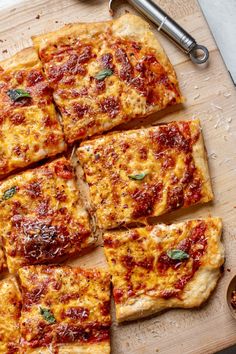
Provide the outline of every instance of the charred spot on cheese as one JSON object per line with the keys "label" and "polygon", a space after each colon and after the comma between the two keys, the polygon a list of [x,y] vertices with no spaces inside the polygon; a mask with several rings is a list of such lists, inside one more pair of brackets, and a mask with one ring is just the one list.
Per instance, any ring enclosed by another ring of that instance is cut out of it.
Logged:
{"label": "charred spot on cheese", "polygon": [[192,147],[191,140],[184,137],[179,128],[178,125],[173,123],[173,124],[162,126],[160,126],[157,132],[151,132],[150,136],[153,143],[157,143],[160,150],[163,149],[177,149],[181,151],[181,150],[187,153],[191,151]]}
{"label": "charred spot on cheese", "polygon": [[24,113],[14,113],[12,114],[11,114],[9,118],[11,122],[15,125],[19,125],[25,122],[25,117]]}
{"label": "charred spot on cheese", "polygon": [[66,324],[62,324],[58,326],[57,331],[57,339],[56,339],[58,343],[69,343],[77,341],[77,342],[92,343],[98,343],[100,342],[109,340],[109,325],[105,325],[94,322],[88,325],[86,325],[86,328],[79,326]]}
{"label": "charred spot on cheese", "polygon": [[113,118],[119,114],[120,110],[120,102],[118,98],[112,97],[107,97],[100,101],[100,106],[101,110],[103,113],[107,113],[111,118]]}
{"label": "charred spot on cheese", "polygon": [[106,53],[101,56],[100,60],[102,67],[108,69],[113,70],[114,66],[113,61],[113,55],[110,53]]}
{"label": "charred spot on cheese", "polygon": [[89,106],[85,104],[74,103],[73,108],[77,118],[83,118],[85,114],[86,115],[89,111]]}
{"label": "charred spot on cheese", "polygon": [[64,179],[68,180],[73,178],[73,171],[72,166],[68,163],[66,163],[66,164],[59,161],[58,161],[55,166],[55,171],[56,175]]}
{"label": "charred spot on cheese", "polygon": [[18,229],[22,229],[24,237],[24,242],[20,249],[25,258],[32,263],[37,263],[40,261],[48,261],[52,260],[56,257],[60,257],[66,253],[66,249],[70,246],[69,233],[66,225],[54,226],[49,223],[45,221],[37,221],[25,220],[24,218],[18,221]]}
{"label": "charred spot on cheese", "polygon": [[42,72],[38,70],[30,70],[26,78],[26,81],[29,86],[32,86],[44,80],[44,78]]}
{"label": "charred spot on cheese", "polygon": [[195,178],[188,186],[186,190],[186,204],[189,205],[196,203],[201,199],[202,195],[202,182],[199,178]]}
{"label": "charred spot on cheese", "polygon": [[137,188],[132,192],[131,196],[132,198],[135,202],[133,213],[133,217],[137,218],[150,215],[152,213],[155,202],[161,197],[163,190],[163,186],[161,182],[153,184],[151,184],[147,183],[143,184],[143,187]]}
{"label": "charred spot on cheese", "polygon": [[48,70],[48,76],[50,80],[54,83],[58,83],[59,81],[63,79],[63,77],[69,75],[67,74],[76,75],[80,75],[82,76],[86,74],[86,68],[82,65],[85,64],[93,57],[92,48],[91,46],[85,46],[79,53],[75,53],[71,54],[66,62],[60,65],[51,65]]}
{"label": "charred spot on cheese", "polygon": [[170,210],[174,210],[180,208],[184,205],[184,191],[181,185],[176,187],[168,187],[167,192],[167,206],[169,209]]}
{"label": "charred spot on cheese", "polygon": [[26,187],[26,190],[30,197],[33,199],[40,197],[42,195],[41,186],[40,182],[37,181],[29,183]]}

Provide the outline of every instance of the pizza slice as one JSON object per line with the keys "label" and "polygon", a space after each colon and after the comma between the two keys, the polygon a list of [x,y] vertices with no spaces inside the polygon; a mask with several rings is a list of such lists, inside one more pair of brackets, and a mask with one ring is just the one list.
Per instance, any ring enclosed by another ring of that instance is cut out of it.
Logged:
{"label": "pizza slice", "polygon": [[99,228],[110,229],[122,224],[129,224],[133,222],[146,222],[147,217],[156,216],[176,209],[210,201],[213,197],[202,135],[199,120],[173,122],[148,128],[114,133],[107,135],[82,143],[77,152],[80,164],[83,168],[86,181],[89,187],[91,210],[95,212]]}
{"label": "pizza slice", "polygon": [[0,156],[0,177],[4,176],[13,170],[27,166],[46,157],[55,155],[65,150],[66,146],[63,139],[62,129],[57,119],[57,115],[52,100],[52,93],[42,71],[42,67],[34,48],[28,48],[23,50],[7,60],[0,62],[0,143],[1,147]]}
{"label": "pizza slice", "polygon": [[93,243],[95,239],[91,231],[89,217],[81,202],[75,179],[74,173],[71,165],[66,158],[61,158],[43,166],[27,171],[6,180],[0,183],[1,212],[0,217],[0,223],[4,244],[6,250],[7,264],[10,272],[16,272],[18,268],[24,265],[47,263],[52,263],[76,253],[87,247]]}
{"label": "pizza slice", "polygon": [[54,98],[62,116],[65,135],[68,142],[72,143],[77,140],[108,130],[120,124],[136,118],[143,117],[160,110],[183,101],[179,88],[175,72],[163,49],[145,21],[138,17],[131,14],[127,14],[113,21],[97,23],[88,23],[70,24],[54,32],[33,37],[33,41],[43,65],[47,79],[54,91]]}
{"label": "pizza slice", "polygon": [[73,268],[66,266],[29,266],[19,269],[19,275],[21,284],[23,291],[23,305],[21,315],[21,331],[24,353],[32,353],[41,352],[46,353],[53,349],[57,349],[56,353],[106,354],[110,354],[109,330],[111,321],[110,314],[110,274],[104,270]]}
{"label": "pizza slice", "polygon": [[20,333],[19,327],[19,323],[21,304],[21,295],[16,282],[14,278],[8,278],[0,281],[0,353],[4,354],[8,354],[19,353]]}
{"label": "pizza slice", "polygon": [[222,224],[220,218],[208,218],[206,219],[190,220],[185,222],[169,225],[162,224],[132,229],[125,231],[107,231],[104,236],[104,249],[112,277],[113,291],[116,308],[116,316],[118,321],[125,321],[143,317],[166,309],[175,307],[188,308],[200,306],[209,296],[215,287],[220,276],[220,268],[224,261],[224,251],[220,240],[222,229]]}

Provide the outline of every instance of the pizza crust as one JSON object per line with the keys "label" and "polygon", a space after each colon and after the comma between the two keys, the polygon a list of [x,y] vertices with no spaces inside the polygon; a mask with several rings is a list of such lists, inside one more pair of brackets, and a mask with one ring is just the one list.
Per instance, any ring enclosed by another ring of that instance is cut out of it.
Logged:
{"label": "pizza crust", "polygon": [[35,67],[41,68],[42,66],[41,62],[39,60],[37,53],[33,47],[29,47],[22,50],[11,57],[0,62],[0,67],[5,70],[18,70]]}
{"label": "pizza crust", "polygon": [[[204,179],[203,183],[204,189],[204,193],[203,202],[207,202],[213,199],[214,197],[211,184],[211,180],[209,170],[207,158],[207,154],[204,142],[203,134],[200,134],[198,139],[194,145],[193,144],[193,149],[192,153],[194,161],[196,167],[201,173]],[[200,120],[196,120],[197,124],[200,126]],[[201,132],[202,128],[200,127]]]}
{"label": "pizza crust", "polygon": [[[73,344],[58,345],[57,350],[58,350],[58,354],[104,354],[110,354],[110,344],[107,342],[100,342],[102,343],[84,344],[79,345]],[[22,354],[50,354],[52,353],[52,349],[46,347],[36,348],[31,348],[23,347],[22,352]]]}

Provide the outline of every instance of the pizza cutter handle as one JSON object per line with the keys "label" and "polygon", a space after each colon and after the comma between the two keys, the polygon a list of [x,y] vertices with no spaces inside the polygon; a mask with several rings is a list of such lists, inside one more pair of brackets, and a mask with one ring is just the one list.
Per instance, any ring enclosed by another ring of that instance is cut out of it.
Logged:
{"label": "pizza cutter handle", "polygon": [[[194,63],[201,64],[206,62],[209,57],[209,53],[207,48],[201,45],[198,45],[195,39],[188,33],[178,24],[163,11],[158,5],[151,0],[128,0],[128,2],[136,8],[140,12],[150,19],[154,23],[158,26],[158,31],[162,31],[173,41],[186,53],[190,56],[190,58]],[[110,10],[111,8],[112,0],[110,0]]]}

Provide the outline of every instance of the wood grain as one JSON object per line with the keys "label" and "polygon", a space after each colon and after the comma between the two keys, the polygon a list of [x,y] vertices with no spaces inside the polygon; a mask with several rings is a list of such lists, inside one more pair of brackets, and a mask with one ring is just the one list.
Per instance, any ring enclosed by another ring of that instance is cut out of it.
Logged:
{"label": "wood grain", "polygon": [[[161,34],[157,34],[172,62],[175,66],[183,93],[187,99],[185,105],[167,110],[142,121],[128,125],[125,129],[131,126],[143,126],[158,121],[170,121],[174,119],[190,119],[196,117],[201,119],[208,154],[211,174],[215,196],[214,202],[204,206],[199,206],[182,211],[178,211],[167,216],[161,217],[157,220],[170,222],[195,217],[203,217],[209,215],[222,216],[224,223],[224,242],[226,250],[226,260],[225,269],[230,269],[230,272],[226,271],[217,288],[207,304],[200,309],[192,310],[172,310],[148,319],[118,326],[114,320],[112,327],[112,354],[152,354],[156,353],[173,354],[203,354],[211,353],[236,343],[236,322],[231,317],[226,304],[226,292],[227,286],[236,269],[236,188],[236,150],[235,146],[236,132],[236,92],[222,61],[221,57],[197,4],[194,0],[159,0],[158,3],[196,38],[198,42],[207,46],[210,51],[210,60],[208,65],[200,66],[193,65],[186,56]],[[23,48],[32,44],[30,38],[33,35],[53,30],[68,22],[98,21],[110,18],[107,5],[109,1],[101,0],[94,1],[64,0],[12,0],[0,2],[0,57],[6,58]],[[86,266],[106,266],[101,243],[90,253],[70,263]],[[136,12],[123,1],[117,1],[116,17],[126,10]]]}

